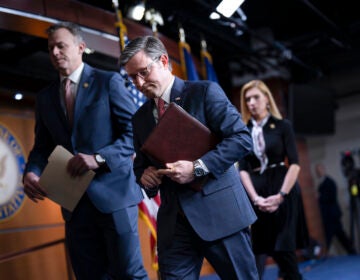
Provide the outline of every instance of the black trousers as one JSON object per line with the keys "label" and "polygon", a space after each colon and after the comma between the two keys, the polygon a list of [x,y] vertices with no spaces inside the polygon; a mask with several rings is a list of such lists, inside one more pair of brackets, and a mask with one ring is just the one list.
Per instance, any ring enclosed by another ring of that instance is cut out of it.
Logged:
{"label": "black trousers", "polygon": [[[295,252],[289,251],[279,251],[269,254],[274,260],[277,264],[279,268],[281,276],[284,280],[299,280],[303,279],[299,271],[297,260]],[[259,255],[256,255],[256,259],[258,270],[260,276],[260,280],[262,278],[265,267],[265,263],[266,261],[267,255],[263,254]]]}
{"label": "black trousers", "polygon": [[326,246],[329,251],[330,247],[333,237],[336,237],[348,254],[356,254],[356,251],[350,239],[345,232],[341,223],[340,219],[336,219],[331,222],[325,224]]}

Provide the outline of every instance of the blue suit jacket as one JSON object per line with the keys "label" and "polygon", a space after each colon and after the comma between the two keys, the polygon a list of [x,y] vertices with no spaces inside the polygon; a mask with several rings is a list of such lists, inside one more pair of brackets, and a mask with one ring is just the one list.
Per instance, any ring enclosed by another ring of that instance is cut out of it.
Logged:
{"label": "blue suit jacket", "polygon": [[133,167],[132,158],[133,152],[131,119],[136,109],[130,93],[125,87],[122,79],[118,73],[102,71],[85,64],[78,88],[74,112],[74,121],[72,133],[69,126],[63,109],[60,102],[60,81],[55,82],[37,95],[36,110],[35,142],[27,163],[26,172],[31,171],[39,175],[47,164],[47,160],[56,145],[61,145],[74,154],[79,153],[91,154],[100,153],[106,160],[107,167],[98,169],[96,174],[87,191],[89,197],[95,206],[102,212],[109,213],[130,206],[138,204],[143,198],[140,187],[136,184],[132,168]]}
{"label": "blue suit jacket", "polygon": [[[202,239],[209,241],[215,240],[229,235],[247,227],[255,221],[256,217],[240,179],[239,175],[233,164],[238,160],[248,154],[252,148],[252,141],[248,130],[236,108],[232,105],[218,84],[206,81],[196,82],[184,81],[176,77],[171,92],[171,102],[175,102],[208,127],[222,139],[215,149],[210,151],[201,157],[211,173],[209,179],[200,192],[193,191],[189,186],[177,184],[164,176],[163,181],[160,186],[161,204],[158,214],[158,244],[159,248],[168,244],[171,240],[178,210],[178,201],[183,211],[193,228]],[[133,118],[134,138],[134,144],[136,155],[134,169],[138,182],[144,170],[149,166],[161,167],[160,163],[153,161],[139,150],[156,124],[153,114],[154,100],[148,100],[136,113]],[[150,191],[148,196],[152,196],[156,193]]]}

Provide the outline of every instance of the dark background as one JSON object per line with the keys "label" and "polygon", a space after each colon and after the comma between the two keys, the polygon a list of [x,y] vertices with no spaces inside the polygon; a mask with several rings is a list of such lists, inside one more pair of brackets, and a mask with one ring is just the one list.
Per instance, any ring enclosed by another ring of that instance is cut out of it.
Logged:
{"label": "dark background", "polygon": [[[213,59],[215,69],[222,87],[230,94],[234,88],[238,88],[250,79],[281,79],[291,84],[304,85],[296,90],[312,89],[302,95],[300,104],[310,104],[310,97],[316,95],[320,105],[332,98],[335,111],[337,100],[360,94],[360,18],[355,0],[246,0],[241,8],[247,17],[247,21],[242,21],[239,14],[235,13],[230,19],[223,17],[218,20],[209,20],[209,14],[214,11],[220,0],[146,0],[146,9],[154,9],[160,12],[164,20],[164,25],[158,27],[159,32],[178,42],[178,27],[184,27],[187,42],[191,47],[193,57],[200,57],[200,39],[205,39]],[[0,73],[2,96],[11,95],[19,89],[33,99],[37,91],[49,83],[56,75],[48,60],[46,39],[4,29],[0,30]],[[104,69],[117,70],[117,58],[96,53],[85,57],[86,62]],[[111,0],[86,0],[76,1],[64,1],[65,2],[86,4],[113,13],[114,9]],[[125,19],[129,8],[137,2],[133,0],[118,1]],[[149,22],[143,20],[139,23],[150,26]],[[288,104],[289,110],[298,104]],[[315,88],[320,89],[318,94]]]}

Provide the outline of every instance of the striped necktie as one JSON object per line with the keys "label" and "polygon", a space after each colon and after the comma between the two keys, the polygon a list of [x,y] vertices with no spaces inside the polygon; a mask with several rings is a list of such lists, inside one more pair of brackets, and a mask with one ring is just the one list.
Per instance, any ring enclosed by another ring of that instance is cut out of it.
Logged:
{"label": "striped necktie", "polygon": [[161,118],[164,113],[166,109],[165,108],[165,103],[163,99],[161,98],[159,98],[158,101],[157,107],[159,119]]}

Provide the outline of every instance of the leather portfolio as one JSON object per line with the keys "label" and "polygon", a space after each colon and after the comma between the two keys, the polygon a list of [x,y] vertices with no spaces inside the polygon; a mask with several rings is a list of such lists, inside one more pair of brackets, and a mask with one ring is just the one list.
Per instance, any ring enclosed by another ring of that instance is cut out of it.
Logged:
{"label": "leather portfolio", "polygon": [[167,109],[141,148],[142,151],[163,164],[170,163],[180,160],[184,160],[193,161],[200,158],[204,154],[215,147],[218,142],[216,135],[209,130],[208,128],[178,105],[174,103],[170,103]]}

